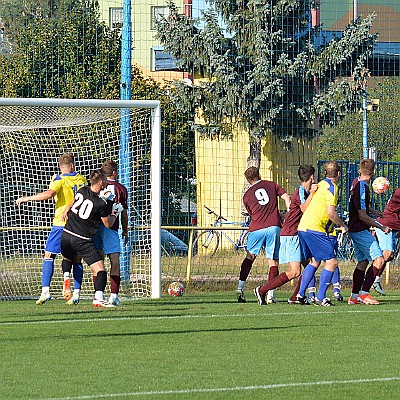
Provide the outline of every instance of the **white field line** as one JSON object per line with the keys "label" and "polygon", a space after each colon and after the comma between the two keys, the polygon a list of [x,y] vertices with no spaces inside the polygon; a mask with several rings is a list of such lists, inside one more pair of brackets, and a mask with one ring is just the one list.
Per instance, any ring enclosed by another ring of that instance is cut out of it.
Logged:
{"label": "white field line", "polygon": [[[291,312],[269,313],[251,313],[229,314],[202,314],[162,316],[149,316],[137,317],[133,316],[125,317],[113,317],[113,316],[94,318],[80,318],[57,320],[24,321],[14,321],[0,322],[0,326],[48,324],[55,324],[89,322],[93,322],[134,320],[137,321],[144,320],[148,321],[155,320],[186,319],[211,318],[221,318],[254,317],[258,318],[263,316],[268,317],[300,315],[305,315],[309,316],[316,315],[323,315],[338,314],[338,312],[323,310],[324,311],[306,312]],[[340,313],[349,314],[390,313],[398,313],[400,309],[384,309],[374,306],[360,306],[364,309],[353,310],[353,309],[345,311],[340,309]]]}
{"label": "white field line", "polygon": [[[206,388],[188,389],[176,390],[154,391],[145,391],[121,393],[98,394],[83,396],[72,396],[56,398],[36,399],[39,400],[74,400],[97,399],[123,397],[144,396],[167,395],[192,394],[226,392],[256,390],[266,390],[271,389],[305,387],[331,385],[340,385],[357,384],[383,382],[400,381],[400,376],[394,376],[392,377],[372,378],[368,379],[340,380],[310,382],[284,383],[266,385],[250,386],[243,386],[219,388]],[[263,394],[267,396],[267,392]]]}

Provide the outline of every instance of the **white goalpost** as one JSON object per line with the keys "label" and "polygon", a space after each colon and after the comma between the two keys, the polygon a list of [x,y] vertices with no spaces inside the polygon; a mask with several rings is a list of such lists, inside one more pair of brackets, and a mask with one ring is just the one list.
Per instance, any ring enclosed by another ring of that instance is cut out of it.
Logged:
{"label": "white goalpost", "polygon": [[[100,167],[104,160],[111,159],[119,163],[119,181],[128,188],[129,241],[127,245],[121,243],[121,296],[135,298],[148,297],[161,298],[161,114],[159,101],[136,100],[60,99],[44,98],[0,98],[0,152],[2,172],[0,176],[0,299],[32,298],[40,296],[41,284],[41,270],[45,242],[50,231],[54,212],[54,200],[23,203],[20,207],[16,207],[15,200],[21,196],[28,196],[47,190],[51,177],[59,172],[58,159],[64,153],[72,153],[75,158],[76,171],[88,178],[91,171]],[[61,255],[56,260],[51,292],[54,297],[61,297],[62,283],[61,260]],[[84,265],[84,279],[81,295],[91,297],[93,293],[93,285],[88,267]]]}

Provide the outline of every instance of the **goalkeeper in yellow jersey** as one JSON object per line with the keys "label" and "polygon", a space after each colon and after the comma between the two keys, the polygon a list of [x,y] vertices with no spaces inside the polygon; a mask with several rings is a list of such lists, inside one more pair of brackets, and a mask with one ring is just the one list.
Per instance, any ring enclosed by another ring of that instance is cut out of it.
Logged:
{"label": "goalkeeper in yellow jersey", "polygon": [[[50,285],[54,270],[54,261],[57,254],[61,254],[61,236],[65,223],[62,217],[64,210],[73,200],[76,192],[82,187],[87,185],[87,181],[85,177],[75,171],[74,156],[69,153],[65,153],[59,159],[59,163],[60,173],[54,175],[47,190],[32,196],[20,197],[15,201],[18,206],[25,202],[46,200],[54,198],[55,202],[55,214],[53,220],[53,225],[45,245],[45,250],[42,268],[42,290],[40,298],[36,302],[39,306],[52,298],[50,294]],[[70,288],[70,280],[71,262],[63,259],[62,266],[64,276],[63,295],[68,304],[74,304]],[[76,292],[78,295],[73,297],[78,298],[83,277],[83,268],[81,263],[75,263],[73,272],[74,280],[74,296]]]}

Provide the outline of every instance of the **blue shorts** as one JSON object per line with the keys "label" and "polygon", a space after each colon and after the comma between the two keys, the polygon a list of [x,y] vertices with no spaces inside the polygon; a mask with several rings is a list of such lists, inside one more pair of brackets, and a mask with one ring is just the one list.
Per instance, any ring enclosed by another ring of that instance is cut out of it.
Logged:
{"label": "blue shorts", "polygon": [[392,231],[387,234],[384,233],[381,229],[377,228],[375,230],[375,234],[378,241],[379,247],[383,250],[390,251],[395,252],[396,238],[397,231]]}
{"label": "blue shorts", "polygon": [[369,230],[364,230],[360,232],[353,232],[349,233],[352,240],[355,251],[355,254],[358,261],[362,261],[366,260],[371,261],[377,258],[382,256],[382,252],[376,239]]}
{"label": "blue shorts", "polygon": [[298,235],[292,236],[280,236],[279,263],[282,264],[293,262],[300,262],[306,259],[311,258],[311,254],[307,254],[307,249],[302,249]]}
{"label": "blue shorts", "polygon": [[304,251],[311,254],[314,259],[318,262],[321,261],[325,261],[337,257],[338,244],[336,236],[330,235],[325,234],[327,233],[308,230],[306,231],[298,231],[298,235],[300,239],[301,246],[305,249]]}
{"label": "blue shorts", "polygon": [[265,249],[265,254],[267,259],[279,260],[280,234],[281,227],[276,226],[272,226],[270,227],[251,232],[248,233],[247,250],[251,254],[258,255],[262,247],[266,248]]}
{"label": "blue shorts", "polygon": [[61,237],[63,230],[64,226],[52,226],[50,233],[46,242],[45,249],[45,251],[54,254],[61,254]]}
{"label": "blue shorts", "polygon": [[103,250],[106,255],[117,253],[121,253],[121,249],[119,233],[113,229],[107,228],[101,224],[93,240],[95,245],[98,250]]}

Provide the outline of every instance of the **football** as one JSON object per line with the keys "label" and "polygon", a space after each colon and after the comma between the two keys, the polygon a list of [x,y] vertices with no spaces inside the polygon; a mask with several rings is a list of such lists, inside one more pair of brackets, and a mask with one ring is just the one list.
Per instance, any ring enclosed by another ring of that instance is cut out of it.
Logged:
{"label": "football", "polygon": [[184,285],[180,282],[173,282],[169,284],[168,289],[168,294],[174,297],[178,297],[183,296],[183,295],[185,291]]}
{"label": "football", "polygon": [[372,186],[372,187],[375,193],[380,194],[384,194],[389,188],[390,184],[389,180],[385,177],[378,177],[373,181]]}

